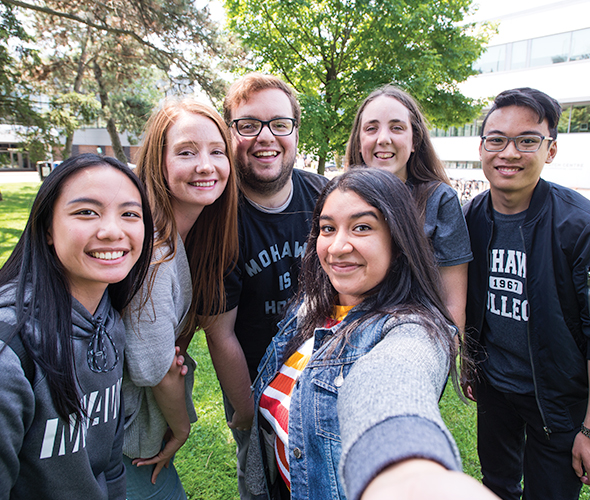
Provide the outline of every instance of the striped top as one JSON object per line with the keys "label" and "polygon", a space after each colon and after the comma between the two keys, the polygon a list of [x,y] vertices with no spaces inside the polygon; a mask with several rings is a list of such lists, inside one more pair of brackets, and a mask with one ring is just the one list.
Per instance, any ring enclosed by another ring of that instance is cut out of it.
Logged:
{"label": "striped top", "polygon": [[[312,337],[302,344],[297,350],[283,365],[276,376],[262,394],[259,407],[261,413],[271,426],[276,434],[274,445],[275,455],[279,473],[290,490],[290,480],[288,451],[288,432],[289,410],[293,389],[298,379],[308,363],[313,352],[314,338]],[[342,321],[353,306],[334,306],[333,316],[327,320],[326,327],[330,328]]]}

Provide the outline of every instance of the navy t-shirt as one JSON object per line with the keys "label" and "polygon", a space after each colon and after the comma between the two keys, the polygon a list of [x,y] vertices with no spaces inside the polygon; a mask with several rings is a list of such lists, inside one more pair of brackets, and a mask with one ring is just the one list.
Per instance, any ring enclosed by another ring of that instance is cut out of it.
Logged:
{"label": "navy t-shirt", "polygon": [[227,310],[238,307],[235,332],[245,354],[251,377],[256,375],[258,365],[273,336],[277,333],[277,323],[289,299],[296,293],[301,259],[305,251],[313,212],[317,198],[328,180],[324,177],[298,169],[293,170],[293,195],[291,201],[282,213],[267,213],[257,209],[241,195],[238,216],[238,226],[240,250],[236,268],[225,280]]}
{"label": "navy t-shirt", "polygon": [[526,211],[517,214],[507,215],[494,211],[495,229],[489,256],[489,276],[487,302],[482,338],[487,356],[482,363],[482,368],[486,376],[493,386],[504,392],[523,394],[530,394],[534,393],[531,359],[528,342],[528,322],[530,311],[526,290],[527,279],[526,274],[526,254],[520,229],[526,216]]}

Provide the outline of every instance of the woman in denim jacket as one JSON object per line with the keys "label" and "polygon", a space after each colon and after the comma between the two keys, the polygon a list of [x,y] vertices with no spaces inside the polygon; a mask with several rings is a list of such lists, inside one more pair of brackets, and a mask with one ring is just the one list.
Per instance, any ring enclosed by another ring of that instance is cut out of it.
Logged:
{"label": "woman in denim jacket", "polygon": [[473,479],[455,472],[461,469],[459,452],[438,411],[438,402],[450,369],[454,377],[455,333],[441,298],[432,251],[420,226],[411,194],[406,186],[392,174],[383,170],[354,169],[330,181],[317,201],[302,270],[299,296],[289,309],[259,367],[259,375],[253,385],[257,407],[251,442],[261,445],[250,447],[247,483],[253,494],[267,493],[271,499],[341,499],[374,498],[395,493],[403,497],[408,488],[426,497],[446,498],[443,491],[448,490],[449,498],[495,498]]}

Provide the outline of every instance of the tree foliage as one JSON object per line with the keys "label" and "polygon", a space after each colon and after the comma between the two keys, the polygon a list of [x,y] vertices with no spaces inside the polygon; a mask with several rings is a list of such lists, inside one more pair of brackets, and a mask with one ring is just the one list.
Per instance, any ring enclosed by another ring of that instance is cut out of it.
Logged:
{"label": "tree foliage", "polygon": [[98,118],[106,124],[116,156],[122,161],[126,160],[118,135],[122,131],[129,131],[131,140],[137,139],[153,107],[163,96],[163,87],[174,88],[179,82],[185,86],[201,88],[213,101],[221,100],[225,87],[224,81],[218,77],[215,66],[224,53],[224,47],[220,40],[216,23],[212,21],[207,8],[197,8],[192,0],[116,0],[87,2],[82,0],[41,0],[34,2],[15,0],[0,0],[11,12],[17,7],[30,18],[34,40],[43,56],[27,73],[26,79],[36,84],[36,93],[50,97],[46,124],[59,129],[67,137],[63,153],[66,157],[70,154],[74,131],[80,126]]}
{"label": "tree foliage", "polygon": [[320,167],[331,152],[343,152],[357,107],[363,98],[372,90],[386,83],[393,83],[409,91],[422,105],[426,115],[433,125],[444,127],[462,124],[474,118],[478,111],[477,103],[460,94],[456,85],[474,73],[470,66],[480,55],[486,34],[473,34],[471,25],[460,24],[470,9],[470,0],[225,0],[230,29],[238,34],[243,44],[252,53],[251,68],[278,73],[300,93],[303,115],[300,137],[305,150],[320,155]]}
{"label": "tree foliage", "polygon": [[43,33],[42,28],[47,22],[45,14],[37,14],[37,42],[45,54],[43,61],[32,75],[41,93],[52,96],[50,117],[53,125],[59,128],[66,136],[66,142],[62,153],[65,158],[71,153],[73,134],[76,129],[99,119],[106,124],[116,156],[123,161],[125,154],[119,140],[119,132],[129,131],[131,140],[138,137],[151,111],[162,95],[158,80],[165,80],[165,73],[154,66],[142,45],[122,35],[104,32],[60,18],[53,19],[52,31]]}
{"label": "tree foliage", "polygon": [[[29,88],[23,78],[23,73],[26,67],[37,64],[39,60],[37,52],[27,47],[27,43],[31,41],[31,37],[26,33],[18,19],[14,10],[10,5],[0,2],[0,120],[20,123],[24,125],[33,125],[39,122],[40,118],[29,97]],[[13,50],[9,49],[12,44]]]}
{"label": "tree foliage", "polygon": [[2,0],[2,2],[32,12],[43,15],[46,21],[45,30],[50,33],[58,24],[58,20],[70,22],[69,26],[87,27],[94,33],[110,34],[114,38],[134,47],[141,46],[151,63],[164,70],[174,72],[180,78],[195,82],[211,97],[218,98],[223,94],[224,83],[217,75],[213,65],[213,59],[224,52],[217,24],[211,19],[208,8],[198,8],[192,0],[112,0],[108,2],[79,0],[42,0],[38,2],[32,2],[17,0]]}

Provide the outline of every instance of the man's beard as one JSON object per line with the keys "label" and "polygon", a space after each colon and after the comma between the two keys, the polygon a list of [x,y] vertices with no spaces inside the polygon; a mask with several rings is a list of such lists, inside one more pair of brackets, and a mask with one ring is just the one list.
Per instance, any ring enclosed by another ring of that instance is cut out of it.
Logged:
{"label": "man's beard", "polygon": [[289,158],[281,164],[281,169],[277,177],[271,178],[262,178],[257,175],[252,167],[249,165],[244,168],[242,165],[238,164],[237,169],[241,183],[256,193],[262,195],[272,195],[279,192],[287,183],[291,177],[295,161],[294,157],[291,162]]}

